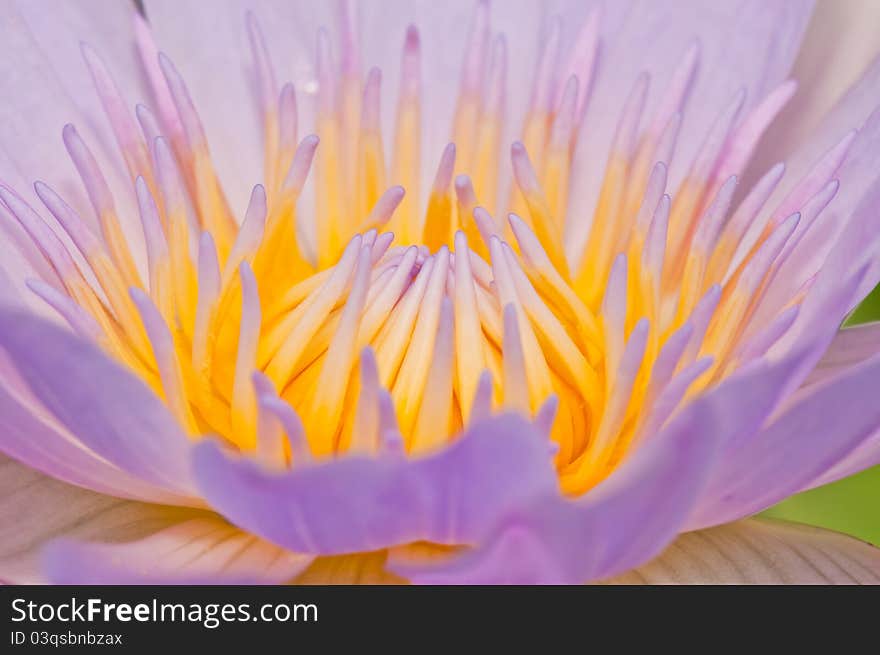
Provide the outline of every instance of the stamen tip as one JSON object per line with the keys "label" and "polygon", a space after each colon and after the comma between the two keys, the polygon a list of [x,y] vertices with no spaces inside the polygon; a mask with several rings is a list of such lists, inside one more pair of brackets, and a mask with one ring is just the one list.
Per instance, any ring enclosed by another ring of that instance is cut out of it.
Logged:
{"label": "stamen tip", "polygon": [[96,53],[90,44],[85,41],[81,40],[79,43],[81,53],[88,63],[92,63],[96,59],[98,58]]}
{"label": "stamen tip", "polygon": [[420,36],[417,27],[411,23],[407,28],[404,45],[404,49],[411,51],[419,48]]}

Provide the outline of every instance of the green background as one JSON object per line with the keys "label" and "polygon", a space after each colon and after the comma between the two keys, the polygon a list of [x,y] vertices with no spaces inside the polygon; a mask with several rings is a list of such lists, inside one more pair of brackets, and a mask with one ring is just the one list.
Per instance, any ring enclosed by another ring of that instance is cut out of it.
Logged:
{"label": "green background", "polygon": [[[847,533],[880,546],[880,465],[840,481],[793,496],[765,511],[764,515],[812,524]],[[850,325],[880,320],[880,286],[878,286],[846,322]]]}

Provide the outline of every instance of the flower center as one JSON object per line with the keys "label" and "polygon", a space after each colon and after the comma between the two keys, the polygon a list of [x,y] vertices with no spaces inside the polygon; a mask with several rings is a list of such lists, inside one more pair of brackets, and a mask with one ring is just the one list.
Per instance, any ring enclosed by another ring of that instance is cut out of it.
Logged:
{"label": "flower center", "polygon": [[[38,183],[37,192],[82,253],[98,285],[88,283],[61,243],[15,194],[4,188],[2,199],[39,245],[63,281],[67,297],[37,283],[33,289],[161,395],[190,435],[214,433],[273,466],[293,466],[312,458],[398,447],[413,455],[441,448],[470,423],[491,411],[510,410],[527,413],[551,436],[563,491],[580,494],[605,477],[635,441],[661,427],[685,396],[705,388],[770,347],[792,322],[796,308],[784,308],[764,330],[749,328],[768,282],[790,250],[799,215],[787,216],[795,201],[755,223],[782,172],[773,168],[728,218],[737,177],[759,135],[793,91],[785,84],[740,121],[741,95],[722,111],[674,199],[666,195],[666,165],[673,155],[698,58],[697,47],[688,49],[653,115],[643,116],[649,80],[640,76],[621,112],[593,216],[574,215],[569,198],[578,135],[589,97],[598,41],[599,14],[589,17],[568,57],[560,52],[559,23],[553,24],[538,64],[529,111],[508,160],[501,143],[507,74],[504,36],[490,37],[487,8],[480,3],[473,22],[451,134],[428,189],[421,189],[422,130],[420,43],[415,27],[406,31],[391,156],[386,158],[379,121],[380,71],[361,74],[355,33],[343,27],[341,67],[335,68],[326,32],[318,34],[316,134],[296,143],[297,100],[292,84],[277,88],[265,44],[253,17],[248,18],[264,125],[265,185],[255,187],[243,222],[236,222],[223,196],[199,118],[182,79],[168,59],[158,54],[145,23],[138,23],[138,44],[155,93],[158,118],[139,106],[135,126],[102,60],[88,48],[84,53],[135,185],[148,254],[147,275],[143,277],[123,233],[107,185],[89,150],[70,125],[64,140],[99,216],[100,234],[94,233],[51,189]],[[300,196],[310,172],[315,191],[313,211],[305,211]],[[817,205],[834,195],[827,189],[812,196]]]}

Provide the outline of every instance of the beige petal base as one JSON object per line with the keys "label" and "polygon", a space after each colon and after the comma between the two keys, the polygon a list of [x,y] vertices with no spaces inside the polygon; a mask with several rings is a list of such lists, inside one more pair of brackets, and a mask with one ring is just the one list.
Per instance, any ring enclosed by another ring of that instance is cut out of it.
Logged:
{"label": "beige petal base", "polygon": [[[80,541],[82,567],[67,561],[70,551],[55,563],[63,564],[62,582],[77,584],[89,582],[96,575],[122,580],[159,581],[172,584],[177,580],[265,580],[272,583],[285,580],[308,565],[312,558],[286,551],[232,526],[216,514],[206,511],[150,504],[110,497],[57,481],[0,454],[0,582],[21,584],[43,583],[47,580],[43,566],[46,545],[58,539]],[[96,570],[89,569],[92,562],[98,566]]]}
{"label": "beige petal base", "polygon": [[40,554],[46,543],[56,538],[65,537],[87,541],[129,541],[138,539],[186,519],[209,515],[203,511],[150,504],[110,497],[55,480],[0,454],[0,580],[9,583],[30,584],[44,582],[40,566]]}
{"label": "beige petal base", "polygon": [[655,560],[612,580],[609,584],[880,584],[880,549],[842,534],[805,525],[764,519],[750,519],[682,535]]}

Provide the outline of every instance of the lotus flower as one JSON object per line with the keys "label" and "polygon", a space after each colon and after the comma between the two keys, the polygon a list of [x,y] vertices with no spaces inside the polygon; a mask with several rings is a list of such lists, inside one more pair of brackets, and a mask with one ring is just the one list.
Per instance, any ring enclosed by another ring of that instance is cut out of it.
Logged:
{"label": "lotus flower", "polygon": [[[879,582],[880,551],[853,538],[809,527],[749,517],[788,496],[880,463],[880,326],[839,328],[880,277],[880,63],[876,63],[819,119],[846,72],[806,75],[804,92],[790,75],[813,9],[810,2],[504,2],[339,2],[212,3],[147,0],[143,16],[132,5],[12,2],[3,10],[0,188],[4,281],[0,318],[2,451],[0,577],[10,582],[414,582],[418,583],[749,582]],[[805,48],[798,61],[828,63],[847,38],[845,30]]]}

